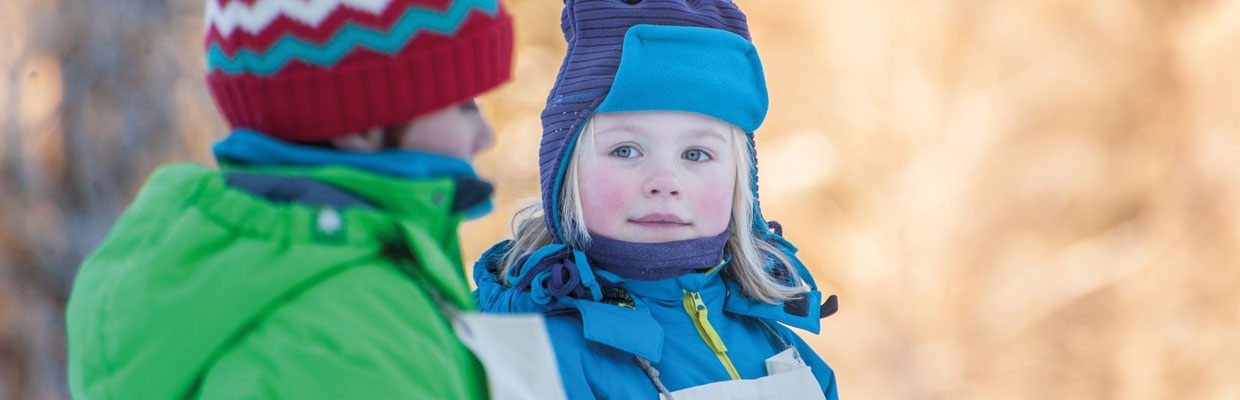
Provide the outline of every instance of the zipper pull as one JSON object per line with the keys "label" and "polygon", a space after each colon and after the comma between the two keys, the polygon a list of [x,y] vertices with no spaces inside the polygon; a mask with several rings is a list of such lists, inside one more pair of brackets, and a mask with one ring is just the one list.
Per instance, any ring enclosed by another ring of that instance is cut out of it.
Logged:
{"label": "zipper pull", "polygon": [[727,351],[726,346],[723,344],[721,339],[715,331],[708,318],[708,311],[698,292],[687,292],[694,308],[694,318],[699,328],[703,330],[710,346],[718,353],[722,353]]}
{"label": "zipper pull", "polygon": [[703,301],[702,301],[698,292],[690,292],[691,297],[697,314],[701,317],[705,317],[707,311]]}

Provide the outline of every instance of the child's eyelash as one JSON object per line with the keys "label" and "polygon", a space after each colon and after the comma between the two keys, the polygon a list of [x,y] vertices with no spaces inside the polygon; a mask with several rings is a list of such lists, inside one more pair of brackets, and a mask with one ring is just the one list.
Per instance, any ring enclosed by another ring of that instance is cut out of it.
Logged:
{"label": "child's eyelash", "polygon": [[[631,156],[643,154],[640,149],[636,146],[632,144],[628,143],[624,143],[613,146],[609,149],[608,154],[611,155],[624,158],[631,158]],[[616,153],[624,149],[628,149],[630,153],[630,157],[623,157]]]}
{"label": "child's eyelash", "polygon": [[690,148],[685,150],[681,153],[683,157],[684,156],[694,151],[701,153],[702,157],[700,160],[691,160],[694,161],[704,161],[716,159],[713,153],[705,149],[701,148]]}

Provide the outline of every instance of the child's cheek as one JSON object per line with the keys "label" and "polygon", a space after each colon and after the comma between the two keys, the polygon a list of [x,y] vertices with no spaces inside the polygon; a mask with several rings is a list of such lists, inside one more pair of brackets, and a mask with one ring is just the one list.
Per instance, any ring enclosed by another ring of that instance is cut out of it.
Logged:
{"label": "child's cheek", "polygon": [[590,203],[594,203],[593,206],[614,212],[621,210],[628,200],[624,194],[632,190],[627,190],[623,182],[616,180],[607,180],[605,181],[597,181],[591,184],[591,188]]}
{"label": "child's cheek", "polygon": [[699,180],[697,192],[703,195],[694,197],[694,205],[697,211],[697,216],[702,223],[703,229],[716,233],[721,232],[726,229],[731,217],[733,194],[733,187],[735,183],[735,177],[720,174]]}
{"label": "child's cheek", "polygon": [[624,218],[622,212],[630,200],[631,194],[641,191],[631,187],[624,177],[602,168],[583,168],[579,177],[580,183],[583,210],[585,214],[588,229],[605,235],[611,230],[620,225]]}

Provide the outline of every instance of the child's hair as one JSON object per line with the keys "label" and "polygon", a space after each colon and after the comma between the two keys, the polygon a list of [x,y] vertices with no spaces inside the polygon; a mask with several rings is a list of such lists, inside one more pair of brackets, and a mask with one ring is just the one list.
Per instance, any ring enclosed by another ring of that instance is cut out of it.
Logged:
{"label": "child's hair", "polygon": [[[725,247],[732,258],[723,271],[740,285],[745,294],[754,299],[768,303],[777,303],[807,291],[789,257],[778,248],[755,235],[750,223],[753,219],[754,203],[752,180],[753,159],[747,135],[739,127],[733,126],[733,149],[737,164],[732,217],[727,229],[730,235]],[[589,245],[590,237],[586,227],[578,186],[578,149],[592,147],[594,136],[594,124],[592,118],[583,127],[565,170],[560,192],[561,206],[559,219],[562,223],[565,239],[571,247],[582,249]],[[502,259],[501,278],[506,285],[508,272],[521,257],[551,243],[552,238],[542,215],[542,205],[536,202],[523,207],[514,215],[511,228],[513,232],[512,246]],[[772,261],[788,267],[790,282],[797,282],[792,287],[778,281],[765,268]]]}

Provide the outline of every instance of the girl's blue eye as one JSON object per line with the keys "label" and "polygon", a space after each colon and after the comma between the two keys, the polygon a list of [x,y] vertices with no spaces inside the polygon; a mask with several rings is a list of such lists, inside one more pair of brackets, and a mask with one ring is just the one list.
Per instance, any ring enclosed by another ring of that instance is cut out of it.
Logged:
{"label": "girl's blue eye", "polygon": [[618,157],[623,158],[631,158],[637,156],[637,150],[630,146],[623,146],[612,151],[612,154]]}
{"label": "girl's blue eye", "polygon": [[685,152],[683,155],[684,158],[691,161],[703,161],[707,160],[711,157],[703,151],[697,149],[693,149]]}

